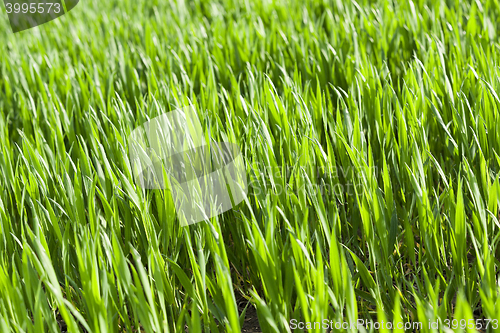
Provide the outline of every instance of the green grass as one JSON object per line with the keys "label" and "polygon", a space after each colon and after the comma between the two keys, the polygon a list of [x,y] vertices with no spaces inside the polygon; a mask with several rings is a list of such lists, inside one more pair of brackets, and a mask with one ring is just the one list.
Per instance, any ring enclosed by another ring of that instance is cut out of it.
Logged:
{"label": "green grass", "polygon": [[[83,0],[68,14],[41,27],[11,35],[5,10],[0,17],[0,207],[0,332],[184,332],[187,325],[191,332],[240,332],[243,323],[242,298],[256,308],[262,332],[288,332],[290,319],[302,321],[354,321],[362,319],[423,322],[422,332],[432,332],[427,323],[441,319],[500,319],[499,277],[500,125],[500,7],[497,1],[418,1],[406,3],[387,1],[232,1]],[[244,154],[250,188],[248,200],[229,212],[201,223],[181,228],[168,190],[143,190],[135,184],[128,159],[127,137],[133,129],[155,116],[188,104],[195,105],[204,128],[215,140],[237,142]]]}

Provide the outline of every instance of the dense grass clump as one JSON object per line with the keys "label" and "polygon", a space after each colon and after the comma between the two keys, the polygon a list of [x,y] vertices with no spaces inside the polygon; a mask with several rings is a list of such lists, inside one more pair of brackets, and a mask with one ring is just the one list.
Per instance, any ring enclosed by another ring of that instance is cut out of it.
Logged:
{"label": "dense grass clump", "polygon": [[[497,1],[331,1],[136,0],[114,1],[83,0],[69,14],[40,27],[11,35],[5,11],[0,17],[0,221],[0,332],[186,332],[240,332],[255,312],[262,332],[291,332],[290,321],[314,322],[324,320],[355,323],[358,319],[422,324],[421,332],[444,331],[445,318],[481,323],[500,318],[499,276],[500,128],[500,7]],[[231,211],[196,225],[180,227],[169,190],[144,190],[135,184],[128,157],[127,139],[132,130],[155,116],[189,104],[194,105],[206,132],[213,140],[235,142],[243,149],[250,189],[247,200]],[[428,326],[439,319],[444,323],[437,330]],[[481,331],[495,332],[492,323]]]}

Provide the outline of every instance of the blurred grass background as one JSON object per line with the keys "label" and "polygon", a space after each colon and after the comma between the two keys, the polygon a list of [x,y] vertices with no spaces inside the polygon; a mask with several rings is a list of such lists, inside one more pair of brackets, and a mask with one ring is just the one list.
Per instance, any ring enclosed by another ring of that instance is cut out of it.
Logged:
{"label": "blurred grass background", "polygon": [[[352,322],[361,319],[423,323],[422,332],[445,331],[428,328],[429,321],[457,319],[456,331],[476,332],[475,320],[500,318],[498,273],[500,132],[499,51],[500,4],[495,1],[289,1],[279,0],[109,1],[83,0],[68,14],[43,26],[12,35],[5,10],[0,18],[0,294],[0,330],[8,332],[240,332],[256,312],[262,332],[290,332],[290,320]],[[205,129],[215,140],[235,142],[243,149],[250,186],[248,200],[229,212],[195,225],[180,228],[168,190],[144,190],[134,184],[128,156],[127,137],[134,128],[158,115],[188,104],[194,104]],[[479,331],[496,332],[493,323]]]}

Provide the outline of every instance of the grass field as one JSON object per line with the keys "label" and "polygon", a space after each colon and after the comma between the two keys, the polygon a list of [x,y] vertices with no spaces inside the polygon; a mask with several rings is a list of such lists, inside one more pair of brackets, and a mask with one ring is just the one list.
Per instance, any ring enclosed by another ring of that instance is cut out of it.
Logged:
{"label": "grass field", "polygon": [[[405,331],[444,332],[445,320],[458,331],[496,332],[500,315],[499,279],[500,125],[500,4],[496,1],[367,1],[202,0],[184,1],[132,0],[112,1],[82,0],[69,14],[37,28],[12,35],[4,9],[0,17],[0,332],[249,332],[249,321],[263,332],[291,332],[290,321],[356,323],[358,319],[423,325]],[[250,188],[247,200],[228,212],[201,223],[181,228],[169,190],[144,190],[135,183],[128,157],[127,137],[135,128],[158,115],[190,104],[195,107],[205,131],[216,140],[238,143],[243,153]],[[365,331],[389,332],[388,327],[370,326]],[[361,327],[333,331],[363,332]],[[440,319],[440,328],[428,326]]]}

